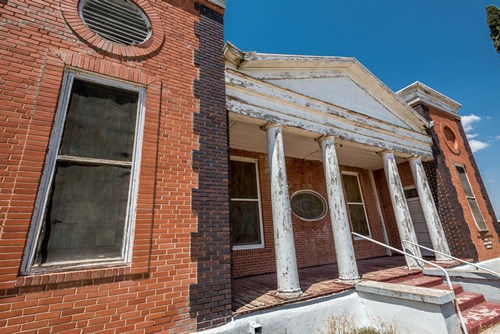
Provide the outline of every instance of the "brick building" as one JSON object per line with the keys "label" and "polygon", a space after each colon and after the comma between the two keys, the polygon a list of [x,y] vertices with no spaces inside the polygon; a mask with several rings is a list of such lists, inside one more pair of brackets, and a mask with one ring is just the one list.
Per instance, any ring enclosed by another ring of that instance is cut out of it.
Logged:
{"label": "brick building", "polygon": [[0,333],[73,333],[120,332],[135,333],[166,331],[174,333],[189,332],[224,321],[230,314],[230,255],[228,213],[227,136],[227,116],[225,111],[223,47],[223,2],[215,0],[187,1],[93,1],[31,1],[9,0],[0,2],[0,117],[2,124],[1,147],[0,239]]}
{"label": "brick building", "polygon": [[[276,55],[243,52],[232,45],[226,44],[226,90],[230,124],[230,143],[233,168],[241,169],[241,161],[254,165],[258,173],[260,216],[248,220],[260,222],[260,228],[246,229],[245,240],[240,241],[234,231],[239,232],[237,210],[231,210],[233,229],[233,276],[237,277],[266,272],[279,271],[280,262],[290,260],[300,268],[338,262],[340,278],[357,279],[355,260],[387,255],[384,249],[358,237],[351,238],[348,232],[353,231],[399,248],[403,238],[446,253],[477,260],[493,259],[500,255],[498,235],[499,227],[460,122],[458,103],[418,82],[394,94],[353,58]],[[233,208],[242,202],[237,189],[231,188]],[[406,245],[415,254],[434,257],[434,253]],[[278,187],[288,186],[288,194],[280,191],[282,200],[273,189],[273,181]],[[314,217],[299,211],[323,206]],[[285,231],[291,231],[286,248],[279,240]],[[336,159],[329,167],[322,164],[329,153]],[[273,211],[292,212],[280,217],[273,216]],[[276,219],[283,220],[282,230],[277,229]],[[337,188],[329,190],[329,186],[342,179]],[[233,179],[242,179],[242,175],[233,173]],[[288,176],[288,180],[281,185],[278,181]],[[331,144],[329,152],[324,142]],[[343,240],[335,239],[344,233]],[[298,290],[298,279],[293,282]],[[437,260],[445,260],[439,254]]]}
{"label": "brick building", "polygon": [[[2,131],[0,139],[0,333],[150,333],[154,332],[185,333],[215,327],[230,320],[234,307],[232,279],[259,274],[277,272],[277,293],[286,300],[301,294],[297,269],[337,262],[340,279],[348,283],[359,278],[356,260],[388,256],[388,251],[350,234],[351,230],[400,248],[402,239],[411,240],[457,256],[483,260],[499,256],[498,224],[460,123],[457,103],[418,82],[394,94],[354,58],[292,56],[245,53],[230,44],[223,46],[223,0],[114,0],[46,1],[0,0],[0,116]],[[421,250],[407,245],[417,255]]]}

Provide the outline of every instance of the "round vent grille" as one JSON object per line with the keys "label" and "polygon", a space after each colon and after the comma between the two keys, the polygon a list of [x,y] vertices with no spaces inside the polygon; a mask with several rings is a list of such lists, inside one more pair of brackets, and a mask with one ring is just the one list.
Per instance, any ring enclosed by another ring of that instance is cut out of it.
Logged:
{"label": "round vent grille", "polygon": [[134,3],[128,0],[82,0],[80,4],[80,12],[84,22],[93,32],[110,41],[128,45],[136,45],[145,42],[149,37],[151,33],[151,25],[149,20],[143,11]]}

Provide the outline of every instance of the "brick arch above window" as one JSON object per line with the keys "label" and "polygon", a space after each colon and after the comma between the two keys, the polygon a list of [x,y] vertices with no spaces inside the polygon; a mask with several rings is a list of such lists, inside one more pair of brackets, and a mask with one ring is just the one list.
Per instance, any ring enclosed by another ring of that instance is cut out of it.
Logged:
{"label": "brick arch above window", "polygon": [[143,0],[138,0],[133,2],[147,15],[152,27],[152,35],[144,42],[137,45],[130,46],[110,41],[100,36],[91,30],[84,22],[80,15],[78,8],[80,0],[61,0],[60,7],[65,21],[73,32],[81,39],[93,48],[103,52],[108,55],[131,59],[146,57],[160,49],[163,45],[165,41],[165,36],[160,17],[149,1]]}

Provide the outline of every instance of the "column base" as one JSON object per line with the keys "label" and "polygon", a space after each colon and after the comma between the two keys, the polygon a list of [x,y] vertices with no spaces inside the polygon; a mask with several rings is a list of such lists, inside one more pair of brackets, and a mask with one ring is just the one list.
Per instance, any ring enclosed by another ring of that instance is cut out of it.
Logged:
{"label": "column base", "polygon": [[286,291],[278,291],[276,295],[278,297],[284,299],[294,299],[304,295],[304,293],[300,290],[302,289],[296,289],[298,290]]}
{"label": "column base", "polygon": [[345,284],[350,285],[354,285],[362,281],[361,280],[358,276],[357,278],[339,278],[334,280],[335,283]]}

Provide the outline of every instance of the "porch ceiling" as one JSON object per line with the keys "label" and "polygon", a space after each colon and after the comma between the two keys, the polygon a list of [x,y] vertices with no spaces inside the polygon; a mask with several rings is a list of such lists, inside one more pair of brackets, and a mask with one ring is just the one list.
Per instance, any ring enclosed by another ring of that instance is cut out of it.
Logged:
{"label": "porch ceiling", "polygon": [[[267,123],[258,119],[244,118],[238,115],[230,114],[230,148],[267,154],[267,144],[266,133],[259,128]],[[339,162],[340,165],[363,168],[370,170],[376,170],[384,167],[379,153],[382,149],[374,147],[366,146],[346,141],[338,140],[336,143],[336,149]],[[286,156],[302,159],[322,161],[321,150],[316,140],[319,134],[297,129],[284,127],[284,144]],[[397,157],[397,163],[405,161],[404,157]]]}

